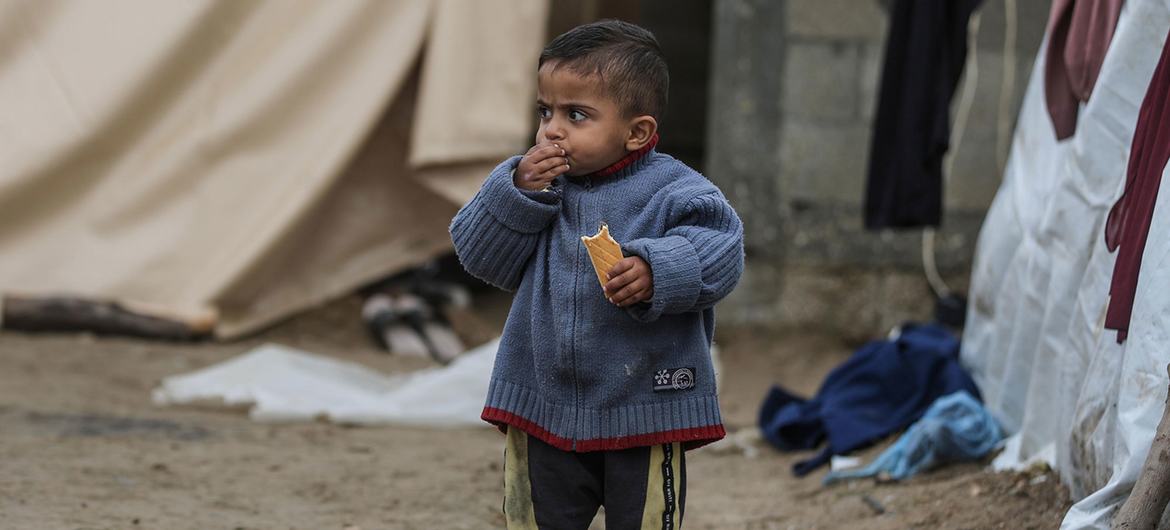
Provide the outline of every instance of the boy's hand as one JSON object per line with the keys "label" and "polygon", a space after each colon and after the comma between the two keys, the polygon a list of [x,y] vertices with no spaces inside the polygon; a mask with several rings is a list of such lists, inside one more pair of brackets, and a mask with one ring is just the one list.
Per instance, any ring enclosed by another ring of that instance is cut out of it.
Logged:
{"label": "boy's hand", "polygon": [[609,281],[604,285],[604,290],[608,299],[617,306],[623,307],[650,300],[653,295],[653,280],[650,267],[643,259],[637,256],[631,256],[621,260],[608,272]]}
{"label": "boy's hand", "polygon": [[531,191],[539,191],[548,187],[555,178],[569,170],[568,162],[564,150],[555,144],[539,144],[534,146],[522,157],[514,176],[514,184],[519,188]]}

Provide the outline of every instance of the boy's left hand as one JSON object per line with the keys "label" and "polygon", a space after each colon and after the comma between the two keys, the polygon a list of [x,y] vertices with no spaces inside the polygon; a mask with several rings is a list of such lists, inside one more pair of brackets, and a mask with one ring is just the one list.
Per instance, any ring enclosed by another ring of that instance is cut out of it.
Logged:
{"label": "boy's left hand", "polygon": [[650,300],[653,295],[653,280],[650,267],[643,259],[637,256],[631,256],[618,261],[608,273],[609,280],[604,287],[605,294],[609,301],[620,307],[625,307],[633,304]]}

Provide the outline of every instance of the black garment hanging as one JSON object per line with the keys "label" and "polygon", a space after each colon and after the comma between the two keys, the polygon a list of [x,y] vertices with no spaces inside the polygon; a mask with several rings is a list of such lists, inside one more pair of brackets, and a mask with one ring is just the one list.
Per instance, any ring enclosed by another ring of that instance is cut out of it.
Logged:
{"label": "black garment hanging", "polygon": [[870,229],[939,226],[942,210],[942,161],[948,148],[950,132],[949,106],[966,61],[968,20],[982,0],[895,0],[890,13],[890,24],[877,111],[872,135],[865,209],[865,225]]}

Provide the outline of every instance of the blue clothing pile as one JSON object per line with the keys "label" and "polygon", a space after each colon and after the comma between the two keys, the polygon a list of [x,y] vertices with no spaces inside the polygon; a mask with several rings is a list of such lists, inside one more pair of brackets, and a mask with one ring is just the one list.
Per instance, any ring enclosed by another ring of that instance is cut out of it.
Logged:
{"label": "blue clothing pile", "polygon": [[944,463],[980,459],[995,448],[1003,438],[1003,432],[996,421],[980,402],[964,390],[944,396],[935,401],[920,420],[914,423],[900,438],[869,465],[859,470],[838,471],[830,472],[824,479],[825,485],[847,479],[871,477],[882,473],[894,480],[901,480]]}
{"label": "blue clothing pile", "polygon": [[921,417],[930,405],[939,397],[962,390],[978,398],[979,392],[974,382],[958,363],[959,341],[951,332],[939,325],[920,325],[906,324],[896,339],[870,342],[860,348],[850,359],[830,373],[813,399],[805,400],[775,386],[761,405],[759,424],[765,438],[781,450],[805,450],[814,448],[827,440],[826,446],[816,457],[794,464],[793,473],[800,477],[829,461],[831,456],[844,454],[867,446],[893,433],[906,428]]}

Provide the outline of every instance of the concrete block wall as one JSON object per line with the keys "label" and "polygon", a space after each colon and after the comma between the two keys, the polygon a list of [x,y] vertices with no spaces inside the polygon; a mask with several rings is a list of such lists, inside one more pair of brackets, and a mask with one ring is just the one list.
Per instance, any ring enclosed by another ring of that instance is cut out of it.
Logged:
{"label": "concrete block wall", "polygon": [[[723,189],[746,222],[749,271],[735,294],[721,306],[721,318],[743,324],[814,326],[862,337],[878,333],[902,320],[928,318],[933,305],[930,291],[921,271],[921,231],[869,233],[862,228],[862,210],[872,122],[877,101],[888,20],[888,0],[714,0],[705,173]],[[957,148],[952,140],[953,169],[945,185],[945,218],[936,238],[936,257],[943,274],[961,291],[969,270],[980,223],[996,191],[1018,108],[1047,20],[1048,0],[986,0],[980,11],[975,54],[977,64],[971,110]],[[1005,72],[1009,83],[1002,113],[1000,108]]]}

